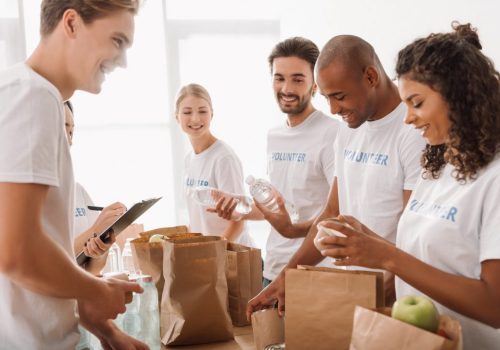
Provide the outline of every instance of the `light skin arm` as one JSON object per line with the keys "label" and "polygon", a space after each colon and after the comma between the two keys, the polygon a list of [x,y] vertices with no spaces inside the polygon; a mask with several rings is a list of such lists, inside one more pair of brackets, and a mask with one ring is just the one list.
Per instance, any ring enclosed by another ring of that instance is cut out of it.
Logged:
{"label": "light skin arm", "polygon": [[243,230],[244,226],[244,222],[242,221],[229,221],[227,226],[223,233],[222,232],[222,237],[226,238],[228,241],[233,242],[237,240],[241,234]]}
{"label": "light skin arm", "polygon": [[[215,207],[206,209],[207,212],[216,214],[220,217],[226,220],[233,221],[233,213],[238,203],[232,198],[226,200],[225,196],[218,199]],[[251,220],[255,221],[264,220],[264,216],[257,207],[253,203],[251,210],[248,214],[244,214],[240,220]]]}
{"label": "light skin arm", "polygon": [[[500,260],[489,260],[481,262],[481,271],[479,279],[466,278],[445,272],[430,265],[399,249],[389,242],[380,238],[363,226],[361,230],[355,230],[332,223],[325,222],[325,226],[333,228],[345,234],[348,237],[324,237],[322,243],[327,244],[336,244],[342,247],[333,247],[322,252],[325,256],[338,257],[347,255],[348,259],[335,261],[336,266],[345,266],[352,265],[384,269],[393,273],[406,282],[427,295],[441,304],[459,313],[489,325],[495,328],[500,328]],[[347,216],[347,220],[356,220]]]}
{"label": "light skin arm", "polygon": [[15,283],[22,287],[43,295],[69,299],[78,299],[91,319],[96,320],[115,318],[118,313],[125,311],[125,293],[132,291],[142,292],[142,288],[136,284],[122,281],[98,279],[77,266],[74,261],[74,257],[70,257],[58,244],[43,232],[41,224],[41,214],[48,190],[48,186],[36,184],[0,183],[0,250],[0,272]]}
{"label": "light skin arm", "polygon": [[298,223],[292,223],[290,216],[286,208],[284,198],[279,192],[275,190],[276,200],[278,207],[278,211],[276,212],[272,211],[256,202],[255,205],[263,215],[264,219],[268,221],[278,233],[287,238],[299,238],[307,236],[314,219]]}
{"label": "light skin arm", "polygon": [[284,313],[285,299],[285,272],[287,268],[296,268],[298,264],[309,265],[315,265],[320,262],[324,258],[315,247],[313,242],[317,232],[316,224],[326,218],[335,217],[339,214],[338,197],[337,179],[335,178],[330,191],[327,203],[322,213],[315,220],[311,226],[307,235],[301,246],[275,280],[252,299],[248,302],[246,313],[249,320],[252,312],[265,308],[270,307],[278,300],[278,311],[281,317]]}

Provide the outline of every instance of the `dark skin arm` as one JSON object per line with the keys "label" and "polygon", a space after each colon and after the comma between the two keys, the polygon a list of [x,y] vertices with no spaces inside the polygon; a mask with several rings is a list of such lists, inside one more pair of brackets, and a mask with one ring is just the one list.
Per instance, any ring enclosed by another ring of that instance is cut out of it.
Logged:
{"label": "dark skin arm", "polygon": [[326,206],[320,215],[314,220],[304,241],[301,246],[275,280],[264,289],[248,303],[246,313],[249,320],[252,312],[273,306],[277,300],[279,316],[283,316],[285,301],[285,272],[287,268],[296,268],[298,264],[309,265],[315,265],[323,260],[324,258],[314,245],[313,241],[317,233],[316,224],[325,219],[331,217],[335,217],[339,215],[337,180],[335,178],[330,191]]}

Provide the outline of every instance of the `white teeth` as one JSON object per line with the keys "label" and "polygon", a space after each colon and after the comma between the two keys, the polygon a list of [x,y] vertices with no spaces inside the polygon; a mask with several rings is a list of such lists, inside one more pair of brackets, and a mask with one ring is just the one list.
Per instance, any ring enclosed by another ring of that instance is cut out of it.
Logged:
{"label": "white teeth", "polygon": [[417,128],[415,128],[419,130],[422,136],[423,136],[429,127],[429,125],[426,125],[422,126]]}
{"label": "white teeth", "polygon": [[286,102],[292,102],[296,100],[296,98],[294,97],[287,97],[283,96],[280,98]]}

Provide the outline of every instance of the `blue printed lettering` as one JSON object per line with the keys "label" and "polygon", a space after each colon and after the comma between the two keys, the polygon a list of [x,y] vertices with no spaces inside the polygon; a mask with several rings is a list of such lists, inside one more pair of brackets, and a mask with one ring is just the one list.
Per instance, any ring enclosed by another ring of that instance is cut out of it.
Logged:
{"label": "blue printed lettering", "polygon": [[306,154],[307,153],[300,153],[280,152],[273,152],[271,155],[271,159],[274,161],[284,161],[302,163],[300,162],[305,162]]}
{"label": "blue printed lettering", "polygon": [[456,222],[456,216],[458,212],[457,208],[453,206],[449,206],[433,203],[429,203],[421,202],[416,199],[412,199],[408,207],[409,210],[420,214],[426,216],[430,217],[434,217],[446,220],[452,222]]}
{"label": "blue printed lettering", "polygon": [[359,151],[354,151],[345,149],[344,152],[344,159],[350,161],[363,164],[370,164],[375,165],[388,166],[388,162],[389,156],[385,154],[377,153],[370,153]]}

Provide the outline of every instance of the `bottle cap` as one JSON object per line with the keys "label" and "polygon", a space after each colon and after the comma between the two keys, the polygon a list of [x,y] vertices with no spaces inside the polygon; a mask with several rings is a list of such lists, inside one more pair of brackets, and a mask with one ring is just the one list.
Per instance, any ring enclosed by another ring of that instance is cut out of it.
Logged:
{"label": "bottle cap", "polygon": [[142,275],[138,278],[143,282],[148,282],[146,283],[153,282],[153,279],[151,275]]}
{"label": "bottle cap", "polygon": [[248,185],[252,185],[255,181],[255,178],[251,175],[247,176],[247,177],[245,181]]}

